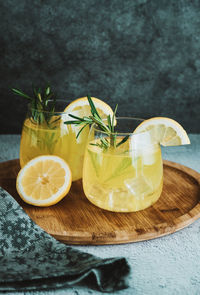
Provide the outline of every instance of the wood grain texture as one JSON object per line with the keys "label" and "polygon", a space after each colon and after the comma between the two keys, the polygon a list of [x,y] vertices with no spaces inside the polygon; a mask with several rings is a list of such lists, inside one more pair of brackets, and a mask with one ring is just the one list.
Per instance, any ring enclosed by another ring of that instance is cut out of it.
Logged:
{"label": "wood grain texture", "polygon": [[200,174],[189,168],[173,162],[164,161],[164,184],[163,191],[159,200],[151,207],[142,211],[131,213],[115,213],[100,209],[88,201],[83,192],[81,181],[74,182],[69,193],[63,200],[54,206],[42,208],[29,205],[23,202],[18,195],[15,188],[16,176],[19,170],[19,161],[18,159],[0,163],[0,185],[12,195],[24,209],[33,221],[50,234],[60,241],[69,244],[101,245],[106,244],[116,244],[140,241],[151,239],[166,235],[182,229],[193,222],[200,217]]}

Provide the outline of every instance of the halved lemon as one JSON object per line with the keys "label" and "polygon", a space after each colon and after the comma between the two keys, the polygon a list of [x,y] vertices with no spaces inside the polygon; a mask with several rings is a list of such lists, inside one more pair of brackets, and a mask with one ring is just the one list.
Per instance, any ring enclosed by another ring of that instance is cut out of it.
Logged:
{"label": "halved lemon", "polygon": [[37,157],[28,162],[20,171],[17,176],[16,185],[17,191],[21,198],[27,203],[37,206],[49,206],[55,204],[65,197],[69,191],[71,186],[72,180],[71,170],[68,165],[64,160],[59,157],[50,155],[46,155]]}
{"label": "halved lemon", "polygon": [[181,145],[190,144],[190,140],[186,132],[182,126],[176,121],[172,119],[165,117],[153,117],[153,118],[146,120],[145,120],[134,130],[134,134],[135,133],[146,131],[150,131],[151,135],[153,139],[154,140],[164,146],[174,146]]}

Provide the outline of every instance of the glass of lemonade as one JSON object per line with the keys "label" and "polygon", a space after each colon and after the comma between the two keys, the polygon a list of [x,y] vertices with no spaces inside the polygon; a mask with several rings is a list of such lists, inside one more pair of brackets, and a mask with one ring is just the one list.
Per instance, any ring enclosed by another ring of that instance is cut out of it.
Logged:
{"label": "glass of lemonade", "polygon": [[69,115],[65,112],[63,112],[69,102],[62,100],[57,100],[54,112],[41,111],[29,105],[27,115],[23,125],[20,148],[20,164],[22,168],[27,162],[36,157],[42,155],[56,155],[64,159],[69,164],[72,174],[72,180],[74,181],[82,178],[82,173],[84,153],[85,146],[87,142],[89,127],[83,130],[77,140],[76,137],[78,131],[79,131],[78,127],[64,124]]}
{"label": "glass of lemonade", "polygon": [[[134,129],[144,120],[132,118],[117,118],[117,123],[115,127],[115,146],[110,144],[113,139],[106,133],[100,130],[97,125],[92,125],[88,138],[88,142],[85,151],[85,155],[83,169],[83,187],[86,197],[95,205],[106,210],[118,212],[132,212],[144,209],[155,203],[161,195],[163,183],[163,168],[161,150],[160,145],[152,141],[150,132],[133,133]],[[108,148],[102,147],[102,141],[108,143]],[[117,147],[123,138],[128,139]]]}

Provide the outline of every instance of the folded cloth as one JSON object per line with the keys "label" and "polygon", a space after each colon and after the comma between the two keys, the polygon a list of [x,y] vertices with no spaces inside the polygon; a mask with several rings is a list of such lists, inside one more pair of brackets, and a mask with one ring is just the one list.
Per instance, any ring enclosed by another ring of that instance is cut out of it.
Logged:
{"label": "folded cloth", "polygon": [[88,279],[83,282],[87,282],[87,286],[93,289],[96,284],[101,292],[111,292],[126,288],[128,287],[127,280],[130,272],[130,268],[125,258],[115,258],[103,259],[90,254],[79,251],[56,240],[34,223],[14,199],[5,190],[0,187],[0,291],[23,291],[47,289],[70,286],[79,282],[88,277]]}

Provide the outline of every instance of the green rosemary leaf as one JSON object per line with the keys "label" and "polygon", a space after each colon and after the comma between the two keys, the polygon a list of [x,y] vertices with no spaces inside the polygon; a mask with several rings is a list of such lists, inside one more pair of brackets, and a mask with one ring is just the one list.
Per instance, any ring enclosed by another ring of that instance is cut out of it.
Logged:
{"label": "green rosemary leaf", "polygon": [[54,95],[54,93],[50,93],[47,97],[46,95],[46,101],[50,102],[48,101],[52,100],[50,101],[55,102]]}
{"label": "green rosemary leaf", "polygon": [[39,93],[38,92],[37,96],[40,101],[41,103],[42,101],[41,94]]}
{"label": "green rosemary leaf", "polygon": [[112,127],[111,118],[109,114],[107,117],[108,126],[111,131],[112,129]]}
{"label": "green rosemary leaf", "polygon": [[88,127],[88,124],[85,124],[79,131],[76,136],[76,140],[78,138],[80,134],[87,125]]}
{"label": "green rosemary leaf", "polygon": [[81,121],[84,121],[84,118],[79,117],[71,114],[69,114],[69,116],[75,119],[77,119]]}
{"label": "green rosemary leaf", "polygon": [[50,87],[48,85],[45,90],[46,97],[47,96],[50,94]]}
{"label": "green rosemary leaf", "polygon": [[115,109],[113,114],[115,117],[118,107],[118,103],[115,107]]}
{"label": "green rosemary leaf", "polygon": [[47,85],[47,86],[42,92],[42,89],[36,89],[36,88],[32,86],[33,93],[33,97],[31,97],[20,90],[19,90],[15,88],[11,88],[14,93],[30,100],[31,112],[32,119],[38,124],[43,124],[43,123],[47,124],[47,126],[51,128],[51,119],[53,115],[54,117],[55,105],[56,99],[53,93],[52,93],[49,85]]}
{"label": "green rosemary leaf", "polygon": [[90,145],[95,146],[96,146],[102,149],[102,147],[103,149],[102,144],[96,143],[97,144],[91,143],[90,144]]}
{"label": "green rosemary leaf", "polygon": [[112,133],[110,135],[110,142],[112,147],[116,147],[116,134]]}
{"label": "green rosemary leaf", "polygon": [[98,144],[90,143],[90,145],[94,146],[98,146]]}
{"label": "green rosemary leaf", "polygon": [[109,144],[108,140],[107,143],[106,143],[102,141],[101,140],[101,144],[99,143],[97,143],[93,144],[95,143],[90,143],[90,145],[99,147],[100,148],[106,150],[109,148]]}
{"label": "green rosemary leaf", "polygon": [[114,124],[116,113],[118,108],[118,104],[117,104],[113,113],[111,125],[112,127],[111,128],[111,132],[114,132]]}
{"label": "green rosemary leaf", "polygon": [[92,100],[90,95],[87,96],[88,100],[89,103],[91,108],[91,112],[94,117],[95,113],[100,120],[101,118],[97,110],[96,109],[96,108]]}
{"label": "green rosemary leaf", "polygon": [[72,120],[70,121],[65,121],[64,124],[69,125],[73,124],[75,125],[79,125],[83,122],[81,120],[81,122],[77,120]]}
{"label": "green rosemary leaf", "polygon": [[107,141],[103,138],[100,139],[100,140],[102,144],[105,148],[108,148],[109,146],[108,141]]}
{"label": "green rosemary leaf", "polygon": [[21,96],[30,100],[32,100],[32,98],[26,94],[15,88],[12,88],[12,91],[16,94]]}
{"label": "green rosemary leaf", "polygon": [[91,118],[83,116],[85,117],[83,117],[84,121],[85,122],[86,122],[90,124],[93,124],[93,120]]}
{"label": "green rosemary leaf", "polygon": [[54,120],[51,121],[51,125],[56,125],[54,124],[61,120],[60,116]]}
{"label": "green rosemary leaf", "polygon": [[90,117],[93,121],[94,122],[98,125],[101,130],[106,132],[110,133],[110,129],[109,128],[102,120],[103,119],[99,119],[99,118],[95,116],[91,117],[90,115],[89,119]]}
{"label": "green rosemary leaf", "polygon": [[33,92],[35,96],[35,100],[36,99],[38,98],[37,94],[37,90],[34,88],[33,87]]}
{"label": "green rosemary leaf", "polygon": [[124,137],[120,142],[116,144],[116,147],[118,147],[122,144],[126,142],[130,136],[128,135]]}

